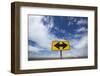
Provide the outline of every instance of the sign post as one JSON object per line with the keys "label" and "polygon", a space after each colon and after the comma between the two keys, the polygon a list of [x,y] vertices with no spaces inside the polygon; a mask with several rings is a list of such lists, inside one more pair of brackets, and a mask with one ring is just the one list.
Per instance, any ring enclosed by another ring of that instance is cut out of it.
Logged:
{"label": "sign post", "polygon": [[70,50],[70,45],[69,41],[63,40],[65,41],[54,41],[52,42],[52,46],[51,50],[54,51],[60,51],[60,57],[62,60],[63,56],[62,52],[64,51],[66,51]]}
{"label": "sign post", "polygon": [[62,50],[60,50],[60,58],[62,59],[63,58],[62,55]]}

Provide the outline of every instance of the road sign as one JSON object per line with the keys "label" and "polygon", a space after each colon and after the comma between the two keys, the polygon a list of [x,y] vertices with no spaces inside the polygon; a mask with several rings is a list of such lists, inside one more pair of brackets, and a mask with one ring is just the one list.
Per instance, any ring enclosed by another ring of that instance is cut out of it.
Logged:
{"label": "road sign", "polygon": [[59,50],[65,51],[70,50],[70,45],[69,41],[53,41],[52,44],[52,48],[50,48],[54,51],[61,51]]}

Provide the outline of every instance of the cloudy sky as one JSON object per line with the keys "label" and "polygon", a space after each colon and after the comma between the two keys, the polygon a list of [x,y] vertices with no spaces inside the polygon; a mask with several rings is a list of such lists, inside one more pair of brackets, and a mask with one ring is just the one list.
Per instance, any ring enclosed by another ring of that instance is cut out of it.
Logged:
{"label": "cloudy sky", "polygon": [[66,51],[63,52],[63,57],[68,58],[73,57],[77,58],[78,57],[87,57],[88,53],[88,42],[87,44],[88,40],[87,41],[88,37],[88,18],[86,17],[81,17],[65,16],[49,16],[29,15],[28,19],[29,23],[28,21],[29,25],[28,23],[29,28],[28,35],[28,56],[29,60],[31,58],[35,59],[33,58],[59,58],[60,56],[59,51],[54,52],[54,51],[51,50],[52,41],[57,40],[66,40],[70,41],[71,49],[72,50]]}

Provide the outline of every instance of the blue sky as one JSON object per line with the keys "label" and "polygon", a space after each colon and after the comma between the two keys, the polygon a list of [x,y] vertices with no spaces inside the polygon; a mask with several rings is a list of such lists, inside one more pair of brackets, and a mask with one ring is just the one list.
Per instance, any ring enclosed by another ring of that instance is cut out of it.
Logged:
{"label": "blue sky", "polygon": [[71,49],[72,50],[66,51],[63,52],[63,57],[68,57],[66,58],[75,57],[87,57],[88,53],[88,42],[87,44],[88,40],[88,18],[86,17],[81,17],[65,16],[43,16],[29,15],[29,30],[28,35],[29,33],[28,40],[28,57],[31,58],[58,58],[60,57],[59,52],[59,51],[54,52],[54,51],[51,50],[51,45],[53,40],[66,40],[70,41]]}

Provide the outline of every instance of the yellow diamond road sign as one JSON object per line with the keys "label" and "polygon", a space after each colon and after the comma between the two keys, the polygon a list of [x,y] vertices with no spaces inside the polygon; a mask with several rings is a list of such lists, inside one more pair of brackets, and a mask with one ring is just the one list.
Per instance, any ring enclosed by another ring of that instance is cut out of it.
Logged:
{"label": "yellow diamond road sign", "polygon": [[70,50],[70,45],[69,41],[52,41],[52,46],[51,50],[56,51],[61,51],[59,50],[66,51]]}

